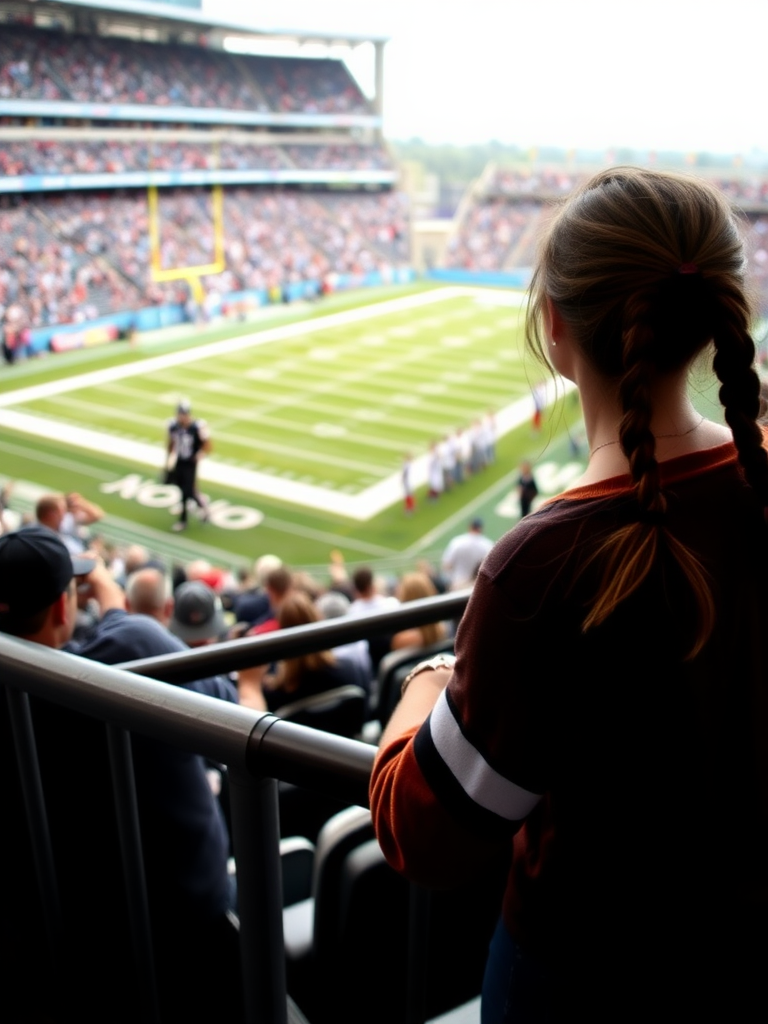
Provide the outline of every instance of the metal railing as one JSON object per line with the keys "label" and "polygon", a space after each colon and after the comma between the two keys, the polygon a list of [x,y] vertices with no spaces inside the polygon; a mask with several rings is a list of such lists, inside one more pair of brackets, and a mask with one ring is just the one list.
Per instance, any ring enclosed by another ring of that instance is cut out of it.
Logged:
{"label": "metal railing", "polygon": [[233,846],[237,865],[241,960],[246,1020],[267,1024],[287,1024],[280,876],[277,779],[367,807],[369,779],[375,747],[279,719],[271,713],[256,711],[170,685],[332,647],[351,641],[462,615],[469,591],[418,601],[366,617],[338,619],[111,667],[0,634],[0,654],[51,955],[55,963],[64,938],[53,857],[27,694],[43,698],[106,722],[124,875],[129,898],[133,947],[144,1021],[160,1021],[129,736],[131,730],[202,755],[228,767]]}

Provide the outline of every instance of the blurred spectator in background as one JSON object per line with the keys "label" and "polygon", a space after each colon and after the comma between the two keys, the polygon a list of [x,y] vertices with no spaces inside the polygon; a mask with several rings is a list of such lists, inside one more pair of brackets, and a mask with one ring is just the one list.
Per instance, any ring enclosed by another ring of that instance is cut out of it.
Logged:
{"label": "blurred spectator in background", "polygon": [[524,461],[521,463],[520,474],[517,485],[520,504],[520,508],[521,518],[526,516],[530,513],[533,501],[538,495],[538,487],[529,461]]}
{"label": "blurred spectator in background", "polygon": [[125,605],[127,613],[146,615],[154,619],[167,628],[171,620],[174,604],[170,578],[164,571],[153,567],[137,569],[128,577],[125,587]]}
{"label": "blurred spectator in background", "polygon": [[476,518],[471,521],[468,531],[452,540],[446,548],[442,561],[442,568],[448,579],[450,590],[456,590],[468,586],[472,583],[485,556],[493,546],[493,542],[483,534],[484,524],[482,519]]}
{"label": "blurred spectator in background", "polygon": [[[332,653],[337,660],[349,662],[354,668],[356,675],[356,683],[369,693],[372,683],[373,673],[368,645],[364,639],[343,644],[333,648]],[[348,615],[351,603],[346,596],[338,591],[332,590],[319,596],[315,601],[315,607],[321,619],[331,619],[340,618]]]}
{"label": "blurred spectator in background", "polygon": [[292,591],[293,585],[293,575],[283,564],[268,571],[264,579],[264,591],[268,600],[268,608],[263,618],[249,631],[248,635],[259,635],[279,629],[279,612],[283,603]]}
{"label": "blurred spectator in background", "polygon": [[87,546],[88,534],[87,527],[99,521],[104,515],[103,509],[76,492],[71,492],[66,495],[44,495],[38,500],[35,511],[37,522],[58,533],[72,554],[81,554]]}
{"label": "blurred spectator in background", "polygon": [[[361,566],[353,573],[352,580],[355,598],[350,607],[349,616],[361,616],[398,607],[399,603],[395,597],[382,595],[377,589],[375,584],[374,575],[370,567]],[[368,647],[374,674],[378,671],[378,667],[381,660],[390,650],[391,634],[373,635],[368,638]]]}
{"label": "blurred spectator in background", "polygon": [[[238,687],[241,703],[262,710],[276,710],[285,705],[344,685],[357,685],[358,675],[354,666],[347,660],[336,659],[330,651],[321,651],[281,661],[274,672],[270,673],[266,665],[238,672]],[[278,616],[279,629],[290,628],[319,621],[319,615],[308,596],[300,591],[293,591],[282,602]]]}
{"label": "blurred spectator in background", "polygon": [[[392,637],[391,648],[395,650],[410,647],[426,647],[448,637],[445,625],[441,622],[437,622],[415,627],[400,631]],[[406,573],[400,580],[396,589],[396,596],[402,604],[415,600],[435,596],[437,591],[431,579],[422,572]]]}
{"label": "blurred spectator in background", "polygon": [[214,643],[225,638],[226,624],[221,600],[207,584],[197,579],[180,584],[173,597],[173,611],[169,626],[171,632],[190,647],[199,647]]}

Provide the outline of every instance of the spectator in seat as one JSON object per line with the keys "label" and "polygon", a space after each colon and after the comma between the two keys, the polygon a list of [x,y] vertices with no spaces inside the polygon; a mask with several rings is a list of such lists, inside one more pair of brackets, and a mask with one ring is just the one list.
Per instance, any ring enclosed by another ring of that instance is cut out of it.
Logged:
{"label": "spectator in seat", "polygon": [[[358,685],[358,677],[355,667],[347,660],[338,659],[329,651],[320,651],[285,660],[279,663],[274,671],[269,671],[266,665],[238,672],[238,687],[241,703],[260,710],[275,710],[284,705],[345,685]],[[278,627],[282,629],[304,625],[319,621],[319,614],[307,595],[299,591],[293,591],[282,601],[278,615]]]}
{"label": "spectator in seat", "polygon": [[82,553],[86,547],[85,535],[87,527],[99,521],[105,515],[102,508],[75,492],[71,492],[65,495],[45,495],[38,500],[35,511],[37,522],[59,533],[68,549],[75,554]]}
{"label": "spectator in seat", "polygon": [[221,600],[209,586],[200,580],[185,582],[177,588],[173,598],[173,612],[169,625],[170,631],[190,647],[204,646],[216,642],[222,638],[226,632],[226,624]]}
{"label": "spectator in seat", "polygon": [[[229,839],[225,821],[209,786],[201,757],[135,733],[131,741],[147,883],[157,956],[170,964],[180,958],[191,969],[186,982],[190,992],[201,991],[208,983],[203,969],[217,921],[234,905],[233,884],[227,872]],[[39,524],[0,536],[0,631],[25,640],[110,665],[187,649],[157,622],[142,615],[126,615],[123,592],[103,566],[83,556],[72,556],[58,534]],[[64,913],[74,935],[93,948],[93,935],[100,933],[104,908],[115,877],[114,858],[100,855],[107,834],[115,829],[104,724],[45,700],[30,698],[54,851],[58,851]],[[77,584],[96,600],[101,616],[94,632],[82,646],[71,644],[77,609]],[[183,685],[186,690],[236,703],[235,687],[224,678],[214,677]],[[80,994],[82,1001],[98,996],[111,973],[106,949],[104,964],[93,963],[94,993]],[[73,772],[83,786],[71,787]],[[78,940],[72,947],[72,956],[78,955]],[[89,892],[93,906],[82,896]]]}
{"label": "spectator in seat", "polygon": [[[357,677],[357,683],[369,693],[371,687],[373,675],[368,645],[365,639],[346,643],[333,648],[332,653],[338,661],[348,661],[354,666]],[[342,618],[349,614],[350,602],[346,595],[337,590],[330,590],[315,600],[315,606],[321,619],[331,619]]]}
{"label": "spectator in seat", "polygon": [[274,617],[269,615],[270,607],[270,601],[265,589],[266,580],[269,573],[283,567],[283,561],[275,555],[265,554],[256,560],[253,569],[253,586],[236,596],[233,600],[233,611],[237,621],[247,623],[251,626],[256,625],[268,618]]}
{"label": "spectator in seat", "polygon": [[174,597],[172,591],[170,577],[160,569],[148,567],[133,572],[127,579],[125,589],[125,605],[127,613],[145,615],[154,619],[167,628],[170,624],[174,609]]}
{"label": "spectator in seat", "polygon": [[283,565],[268,572],[265,577],[264,588],[269,604],[265,618],[248,632],[249,636],[259,635],[277,630],[279,627],[279,612],[284,602],[293,589],[293,575]]}
{"label": "spectator in seat", "polygon": [[[349,616],[358,617],[395,608],[399,605],[397,598],[380,594],[376,587],[374,576],[370,567],[361,566],[353,574],[352,581],[354,589],[355,598],[349,609]],[[368,643],[373,672],[376,673],[383,657],[389,652],[391,643],[391,634],[379,634],[368,637]]]}
{"label": "spectator in seat", "polygon": [[483,560],[493,546],[493,542],[484,534],[484,524],[482,519],[476,518],[471,521],[467,532],[452,539],[445,550],[442,561],[442,569],[448,580],[450,590],[456,590],[468,586],[472,583]]}
{"label": "spectator in seat", "polygon": [[[392,651],[409,647],[427,647],[447,637],[447,631],[443,622],[436,622],[414,627],[398,632],[392,638],[391,645]],[[437,591],[432,581],[425,573],[419,572],[407,573],[400,580],[395,592],[401,604],[437,595]]]}

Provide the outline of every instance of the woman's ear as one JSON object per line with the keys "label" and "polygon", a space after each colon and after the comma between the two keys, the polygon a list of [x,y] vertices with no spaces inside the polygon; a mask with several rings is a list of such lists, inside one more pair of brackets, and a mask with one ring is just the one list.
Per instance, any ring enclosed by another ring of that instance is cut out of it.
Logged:
{"label": "woman's ear", "polygon": [[555,370],[562,376],[575,381],[573,362],[574,350],[571,332],[557,306],[552,299],[547,296],[545,311],[545,329],[548,346],[548,357]]}
{"label": "woman's ear", "polygon": [[547,338],[550,347],[556,347],[558,343],[562,340],[565,327],[564,321],[557,307],[551,298],[547,296],[546,300],[545,326]]}

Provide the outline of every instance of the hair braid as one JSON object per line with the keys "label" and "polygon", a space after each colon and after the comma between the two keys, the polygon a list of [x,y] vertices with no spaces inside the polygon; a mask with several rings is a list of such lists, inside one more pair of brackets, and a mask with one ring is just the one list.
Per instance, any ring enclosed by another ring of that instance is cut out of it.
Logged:
{"label": "hair braid", "polygon": [[618,387],[623,413],[619,429],[620,444],[629,462],[631,477],[637,488],[637,496],[642,512],[663,513],[666,509],[666,502],[660,488],[659,466],[655,456],[655,438],[650,428],[653,412],[651,397],[651,359],[655,338],[653,330],[649,322],[650,301],[646,296],[629,302],[624,320],[630,324],[623,332],[624,374]]}
{"label": "hair braid", "polygon": [[583,568],[597,567],[601,580],[583,628],[599,625],[644,582],[653,567],[663,574],[674,562],[689,583],[698,612],[692,656],[704,645],[715,623],[711,582],[698,557],[670,532],[652,426],[654,397],[659,381],[681,373],[715,340],[715,370],[721,383],[720,395],[748,483],[768,508],[768,460],[756,420],[759,410],[759,381],[752,367],[754,348],[748,329],[748,303],[744,289],[745,249],[727,198],[712,185],[689,177],[634,168],[613,168],[596,174],[567,200],[549,223],[540,247],[527,316],[527,342],[547,362],[552,306],[584,358],[609,388],[617,388],[622,414],[618,439],[628,462],[636,500],[634,515],[599,540]]}
{"label": "hair braid", "polygon": [[763,447],[762,432],[756,421],[760,405],[760,380],[753,366],[755,351],[754,343],[748,329],[747,311],[742,297],[734,289],[721,290],[722,299],[719,319],[714,338],[715,344],[714,369],[721,384],[719,395],[724,411],[726,421],[731,429],[741,464],[748,482],[756,492],[764,506],[768,506],[768,454]]}
{"label": "hair braid", "polygon": [[597,597],[583,624],[584,631],[603,622],[617,606],[638,589],[650,572],[662,544],[675,560],[690,584],[698,609],[699,631],[688,657],[693,657],[702,648],[714,625],[715,611],[707,574],[696,556],[675,538],[664,524],[667,501],[661,488],[660,469],[655,456],[655,438],[651,430],[653,410],[651,398],[652,368],[658,363],[653,354],[657,339],[651,323],[652,299],[638,296],[628,302],[625,314],[626,327],[623,334],[624,374],[619,385],[619,394],[624,413],[619,430],[620,444],[628,460],[640,510],[640,520],[618,529],[598,547],[591,559],[602,561],[603,571]]}
{"label": "hair braid", "polygon": [[653,332],[648,320],[649,301],[647,296],[636,296],[629,300],[625,309],[622,342],[624,372],[619,384],[619,394],[623,411],[619,432],[620,445],[627,457],[641,510],[641,518],[615,531],[594,553],[591,560],[599,560],[602,565],[602,578],[595,601],[583,624],[584,631],[603,622],[618,604],[630,596],[643,582],[655,560],[658,546],[658,523],[651,522],[643,513],[658,514],[659,520],[665,509],[665,501],[660,489],[659,470],[655,455],[655,439],[650,427],[652,415],[650,376],[647,360],[654,341]]}

